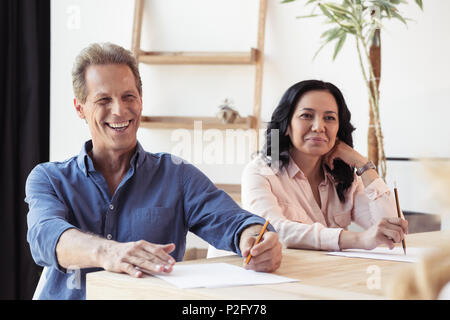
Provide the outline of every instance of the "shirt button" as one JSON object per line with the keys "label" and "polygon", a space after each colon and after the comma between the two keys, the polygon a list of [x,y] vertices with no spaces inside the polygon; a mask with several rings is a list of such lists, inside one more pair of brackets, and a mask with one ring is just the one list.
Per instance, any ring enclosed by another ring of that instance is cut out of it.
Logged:
{"label": "shirt button", "polygon": [[113,204],[110,204],[109,207],[110,210],[113,210],[114,208]]}
{"label": "shirt button", "polygon": [[106,238],[109,240],[113,239],[112,238],[112,235],[111,234],[107,234]]}

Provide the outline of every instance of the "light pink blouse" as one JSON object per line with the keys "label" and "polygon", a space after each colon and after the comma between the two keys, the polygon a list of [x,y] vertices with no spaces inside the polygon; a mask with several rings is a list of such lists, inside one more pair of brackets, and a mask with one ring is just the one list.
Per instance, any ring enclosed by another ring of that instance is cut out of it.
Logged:
{"label": "light pink blouse", "polygon": [[244,170],[242,177],[242,204],[244,209],[268,219],[277,231],[281,242],[287,247],[326,250],[340,250],[338,243],[340,232],[348,227],[352,221],[366,229],[384,217],[397,217],[394,195],[380,177],[365,188],[361,178],[355,174],[355,179],[350,188],[346,191],[344,204],[339,200],[332,175],[325,171],[325,179],[319,186],[321,202],[321,208],[317,204],[307,178],[291,158],[289,164],[276,173],[260,156],[250,162]]}

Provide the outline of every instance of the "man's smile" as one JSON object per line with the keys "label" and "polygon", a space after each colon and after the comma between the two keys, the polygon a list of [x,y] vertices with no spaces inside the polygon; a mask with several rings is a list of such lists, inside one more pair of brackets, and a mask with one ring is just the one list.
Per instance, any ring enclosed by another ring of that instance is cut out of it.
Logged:
{"label": "man's smile", "polygon": [[127,129],[130,124],[132,120],[126,120],[128,121],[118,122],[105,122],[107,126],[116,131],[123,131]]}

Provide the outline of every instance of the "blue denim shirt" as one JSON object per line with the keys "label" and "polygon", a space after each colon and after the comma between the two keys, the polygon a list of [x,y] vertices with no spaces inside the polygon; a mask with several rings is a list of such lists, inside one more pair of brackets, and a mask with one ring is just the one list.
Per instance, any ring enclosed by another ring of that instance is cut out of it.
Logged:
{"label": "blue denim shirt", "polygon": [[[182,260],[185,252],[187,231],[191,231],[217,248],[232,251],[240,254],[239,245],[240,231],[252,224],[264,224],[263,219],[240,208],[226,193],[219,189],[200,171],[190,164],[175,156],[165,153],[152,154],[144,151],[139,142],[130,163],[130,168],[113,195],[110,194],[106,181],[101,173],[95,170],[92,160],[87,154],[92,148],[92,142],[88,140],[79,155],[62,162],[52,162],[40,164],[34,168],[27,179],[25,200],[29,206],[27,239],[30,245],[32,256],[37,264],[48,267],[47,280],[39,299],[85,299],[86,273],[102,269],[96,268],[67,270],[59,266],[55,251],[58,240],[62,233],[70,228],[74,228],[120,242],[143,240],[159,244],[175,243],[176,249],[170,254],[178,261]],[[273,227],[269,225],[269,230],[274,231]]]}

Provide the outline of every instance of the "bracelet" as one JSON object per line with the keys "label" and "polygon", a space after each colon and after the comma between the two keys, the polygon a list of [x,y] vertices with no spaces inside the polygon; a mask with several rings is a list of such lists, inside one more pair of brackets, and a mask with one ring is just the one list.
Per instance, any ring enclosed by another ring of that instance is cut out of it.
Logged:
{"label": "bracelet", "polygon": [[372,169],[376,170],[376,167],[372,161],[368,161],[365,165],[360,168],[357,169],[356,172],[357,175],[360,176],[366,171],[370,169]]}

